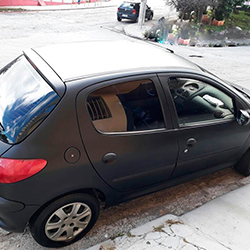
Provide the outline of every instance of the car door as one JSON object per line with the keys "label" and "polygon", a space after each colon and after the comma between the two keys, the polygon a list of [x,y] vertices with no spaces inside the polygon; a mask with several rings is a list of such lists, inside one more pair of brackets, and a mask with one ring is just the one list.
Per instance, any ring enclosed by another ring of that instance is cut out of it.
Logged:
{"label": "car door", "polygon": [[167,180],[171,175],[175,167],[178,148],[177,138],[174,131],[171,129],[172,125],[163,92],[158,79],[155,75],[146,75],[144,76],[123,78],[118,80],[113,80],[91,86],[81,91],[77,98],[77,110],[82,138],[86,151],[93,166],[97,172],[106,183],[116,190],[123,192],[131,191],[153,185]]}
{"label": "car door", "polygon": [[236,105],[236,100],[233,92],[214,81],[209,78],[191,74],[163,74],[159,76],[162,83],[169,102],[176,128],[180,147],[178,156],[177,165],[172,177],[180,176],[211,167],[233,166],[239,158],[239,151],[246,141],[249,135],[248,128],[239,125],[235,119]]}

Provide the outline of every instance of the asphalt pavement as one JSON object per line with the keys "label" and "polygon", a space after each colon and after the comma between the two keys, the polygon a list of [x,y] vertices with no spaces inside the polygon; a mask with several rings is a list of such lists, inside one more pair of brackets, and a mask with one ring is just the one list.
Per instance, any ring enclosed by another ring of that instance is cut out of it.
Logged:
{"label": "asphalt pavement", "polygon": [[[155,220],[153,220],[139,227],[133,229],[114,239],[109,239],[109,235],[105,236],[108,240],[89,248],[89,250],[104,250],[116,249],[120,250],[131,249],[137,249],[141,250],[146,249],[159,249],[192,250],[248,250],[250,245],[250,239],[249,235],[250,227],[250,199],[248,198],[250,194],[250,185],[248,184],[243,187],[215,199],[185,214],[178,216],[168,214]],[[113,0],[109,2],[101,2],[97,4],[92,3],[79,5],[41,6],[22,7],[23,10],[36,11],[50,11],[63,10],[75,8],[99,8],[104,7],[117,6],[121,1]],[[126,25],[125,30],[125,34],[143,40],[143,32],[154,23],[148,22],[140,29],[137,24]],[[211,52],[211,47],[207,50],[193,51],[189,48],[185,47],[154,44],[152,45],[174,48],[174,50],[180,53],[185,53],[187,58],[192,54],[204,56],[206,52],[211,54],[217,52]],[[244,80],[242,79],[242,85],[247,85],[249,81],[249,77],[244,74]],[[199,60],[197,56],[194,60]]]}

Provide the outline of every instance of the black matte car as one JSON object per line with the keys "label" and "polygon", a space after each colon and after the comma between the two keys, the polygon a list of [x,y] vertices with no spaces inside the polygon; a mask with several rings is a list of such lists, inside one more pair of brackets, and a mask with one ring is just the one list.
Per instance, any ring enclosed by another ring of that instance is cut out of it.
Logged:
{"label": "black matte car", "polygon": [[[123,19],[129,19],[135,22],[137,22],[139,16],[140,8],[140,2],[126,1],[125,0],[120,6],[117,11],[117,20],[120,21]],[[146,4],[145,17],[148,20],[152,20],[154,14],[152,9],[147,5]]]}
{"label": "black matte car", "polygon": [[[23,232],[27,225],[36,241],[45,247],[61,247],[72,243],[83,237],[94,226],[99,214],[100,204],[105,204],[106,207],[198,177],[233,165],[241,174],[250,175],[250,134],[249,115],[250,105],[249,90],[245,90],[238,86],[227,84],[202,68],[164,49],[136,42],[102,42],[56,45],[28,50],[0,71],[0,226],[8,231]],[[121,49],[136,52],[141,60],[135,60],[125,57],[117,63],[117,55],[121,54]],[[156,60],[148,60],[148,54],[153,54]]]}

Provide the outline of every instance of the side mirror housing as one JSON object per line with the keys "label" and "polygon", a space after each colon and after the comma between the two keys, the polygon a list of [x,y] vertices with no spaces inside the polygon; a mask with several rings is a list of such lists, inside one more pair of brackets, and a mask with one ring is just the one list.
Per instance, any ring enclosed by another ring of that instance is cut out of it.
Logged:
{"label": "side mirror housing", "polygon": [[250,114],[245,110],[239,110],[237,115],[237,119],[236,119],[239,125],[244,126],[249,124],[250,120]]}

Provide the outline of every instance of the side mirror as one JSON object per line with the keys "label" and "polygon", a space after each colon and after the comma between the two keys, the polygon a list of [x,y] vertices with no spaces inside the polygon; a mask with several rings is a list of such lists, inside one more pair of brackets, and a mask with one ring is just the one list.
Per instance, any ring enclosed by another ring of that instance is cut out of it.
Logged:
{"label": "side mirror", "polygon": [[249,124],[250,120],[250,114],[245,110],[239,110],[237,115],[237,119],[236,119],[239,125],[244,126]]}

